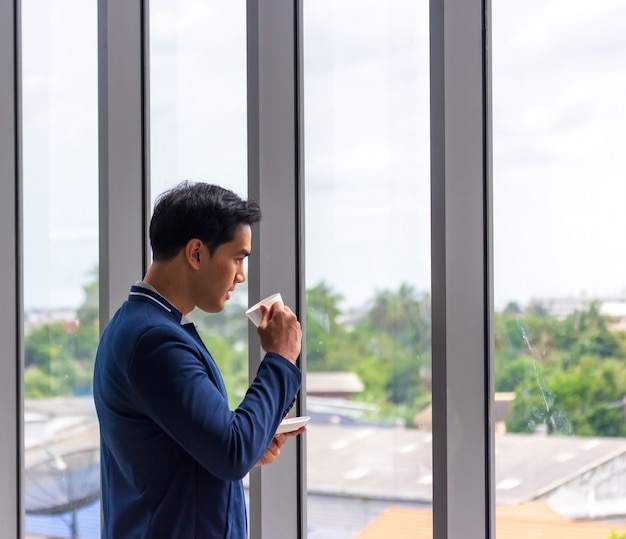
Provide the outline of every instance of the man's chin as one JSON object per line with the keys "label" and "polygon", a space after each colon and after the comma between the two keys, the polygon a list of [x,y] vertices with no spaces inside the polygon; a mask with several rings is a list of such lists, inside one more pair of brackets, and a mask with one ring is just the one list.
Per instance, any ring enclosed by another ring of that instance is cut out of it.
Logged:
{"label": "man's chin", "polygon": [[215,304],[211,305],[204,305],[202,306],[198,305],[198,308],[204,312],[211,314],[214,314],[219,313],[223,311],[225,307],[225,301],[222,301],[222,303],[218,305]]}

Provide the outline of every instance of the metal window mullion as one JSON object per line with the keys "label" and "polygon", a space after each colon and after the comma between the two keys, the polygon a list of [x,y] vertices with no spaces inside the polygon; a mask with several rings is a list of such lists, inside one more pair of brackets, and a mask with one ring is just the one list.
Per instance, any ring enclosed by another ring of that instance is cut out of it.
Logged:
{"label": "metal window mullion", "polygon": [[19,0],[0,0],[0,94],[0,249],[3,254],[0,258],[0,314],[2,321],[0,328],[0,342],[2,342],[3,358],[0,362],[0,472],[0,521],[2,525],[2,535],[8,537],[22,537],[24,527],[23,458],[23,404],[22,400],[23,310],[21,268],[22,264],[21,219],[21,172],[20,69],[19,19],[20,5]]}
{"label": "metal window mullion", "polygon": [[[300,89],[301,69],[299,37],[301,33],[301,1],[294,0],[249,0],[247,4],[248,82],[248,196],[260,202],[263,218],[253,233],[253,251],[249,265],[249,292],[251,303],[273,292],[280,291],[286,303],[297,311],[303,322],[302,233],[302,182],[300,145],[301,131]],[[250,505],[251,539],[295,538],[306,537],[305,494],[306,489],[304,471],[305,438],[289,440],[275,464],[253,470],[250,475]],[[261,358],[261,349],[250,346],[250,376],[254,377]],[[250,343],[259,342],[255,331],[250,329]],[[304,400],[299,398],[298,413],[304,413]]]}
{"label": "metal window mullion", "polygon": [[147,116],[147,5],[141,0],[116,1],[112,0],[98,0],[99,131],[99,238],[100,243],[99,274],[100,324],[102,329],[120,304],[126,299],[130,285],[143,276],[147,263],[146,231],[147,225],[146,209],[149,194],[147,165],[148,161]]}
{"label": "metal window mullion", "polygon": [[431,166],[433,358],[433,522],[435,539],[454,539],[458,537],[494,538],[493,450],[492,405],[493,384],[491,370],[492,346],[491,157],[488,21],[489,0],[430,0],[431,76]]}

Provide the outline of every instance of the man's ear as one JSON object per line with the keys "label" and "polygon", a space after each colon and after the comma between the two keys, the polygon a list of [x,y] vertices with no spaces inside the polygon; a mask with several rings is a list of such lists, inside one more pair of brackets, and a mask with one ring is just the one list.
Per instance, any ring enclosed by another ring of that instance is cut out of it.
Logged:
{"label": "man's ear", "polygon": [[190,240],[189,240],[185,247],[185,258],[187,262],[192,268],[196,270],[200,268],[200,261],[202,254],[202,248],[203,244],[201,240],[195,238]]}

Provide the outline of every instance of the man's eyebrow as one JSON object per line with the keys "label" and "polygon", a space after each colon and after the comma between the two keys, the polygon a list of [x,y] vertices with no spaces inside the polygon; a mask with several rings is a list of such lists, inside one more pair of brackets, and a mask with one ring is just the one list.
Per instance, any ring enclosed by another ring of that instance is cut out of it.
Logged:
{"label": "man's eyebrow", "polygon": [[246,248],[242,249],[235,254],[240,255],[244,255],[242,256],[247,257],[251,254],[250,253]]}

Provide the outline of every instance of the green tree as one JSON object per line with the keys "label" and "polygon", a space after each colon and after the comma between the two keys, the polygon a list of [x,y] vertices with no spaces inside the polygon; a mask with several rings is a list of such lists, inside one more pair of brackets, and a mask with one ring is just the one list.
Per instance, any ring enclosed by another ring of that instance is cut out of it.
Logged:
{"label": "green tree", "polygon": [[224,310],[220,314],[208,313],[195,309],[188,317],[195,323],[202,340],[221,370],[228,395],[230,408],[236,408],[241,401],[248,386],[248,336],[249,322],[245,314],[246,308],[240,298],[247,298],[247,284],[243,283],[237,287],[237,292],[230,301],[226,303]]}
{"label": "green tree", "polygon": [[38,367],[33,366],[24,370],[24,379],[25,397],[31,399],[51,397],[56,395],[56,388],[52,387],[50,374],[42,372]]}
{"label": "green tree", "polygon": [[622,401],[626,391],[626,358],[623,333],[610,332],[606,318],[600,314],[600,303],[592,302],[587,309],[574,313],[562,320],[557,320],[539,306],[533,306],[521,314],[512,310],[496,314],[494,320],[495,337],[496,391],[516,391],[516,398],[506,421],[508,430],[514,432],[530,432],[541,426],[551,433],[604,436],[624,436],[626,423]]}
{"label": "green tree", "polygon": [[79,326],[92,327],[98,327],[99,319],[99,314],[98,310],[99,306],[99,281],[98,268],[97,266],[89,272],[90,281],[83,287],[85,298],[82,304],[77,310],[77,318],[79,321]]}
{"label": "green tree", "polygon": [[307,291],[306,332],[305,342],[307,361],[307,368],[312,372],[347,370],[348,363],[352,362],[346,357],[352,355],[346,350],[351,347],[350,340],[345,326],[338,321],[341,311],[338,305],[342,299],[341,295],[335,293],[324,281]]}
{"label": "green tree", "polygon": [[419,296],[413,287],[407,284],[402,284],[397,292],[387,291],[379,291],[374,298],[373,304],[368,314],[367,319],[372,328],[393,336],[397,343],[401,346],[410,354],[415,352],[429,350],[431,346],[431,312],[430,299],[427,294]]}
{"label": "green tree", "polygon": [[580,436],[626,436],[626,422],[623,398],[626,392],[626,374],[623,361],[602,358],[598,356],[583,356],[577,365],[567,370],[555,370],[551,377],[550,382],[558,398],[556,404],[568,418],[574,433]]}
{"label": "green tree", "polygon": [[[376,379],[379,385],[385,384],[379,394],[379,404],[383,409],[388,408],[391,416],[402,416],[410,419],[431,400],[431,351],[431,316],[430,297],[426,294],[418,294],[413,287],[403,283],[396,292],[386,290],[377,292],[366,315],[353,332],[357,337],[362,356],[369,355],[376,358]],[[356,365],[353,370],[363,377],[368,375]]]}
{"label": "green tree", "polygon": [[624,357],[623,347],[618,335],[609,331],[607,318],[600,314],[600,303],[594,300],[586,310],[576,312],[567,317],[555,330],[555,344],[558,348],[567,352],[564,367],[576,364],[583,356],[590,355],[602,358],[617,357]]}
{"label": "green tree", "polygon": [[52,322],[33,329],[24,337],[24,390],[26,398],[34,398],[78,394],[87,394],[91,392],[93,365],[99,337],[97,295],[98,288],[97,268],[91,272],[92,279],[84,288],[85,300],[77,310],[76,320],[69,322]]}
{"label": "green tree", "polygon": [[69,351],[68,342],[68,330],[62,322],[57,322],[53,323],[49,323],[34,329],[25,337],[24,344],[24,360],[26,369],[32,366],[39,368],[43,372],[51,373],[53,362],[57,361],[66,356]]}
{"label": "green tree", "polygon": [[248,358],[247,347],[237,346],[231,341],[213,333],[205,328],[199,330],[200,335],[217,364],[222,374],[227,391],[230,407],[235,408],[239,405],[248,386]]}
{"label": "green tree", "polygon": [[622,361],[586,356],[575,366],[565,370],[557,366],[548,366],[527,378],[526,383],[518,385],[516,398],[506,421],[507,429],[512,432],[531,432],[543,423],[549,433],[574,434],[581,436],[626,436],[626,421],[623,401],[626,385],[626,372]]}

